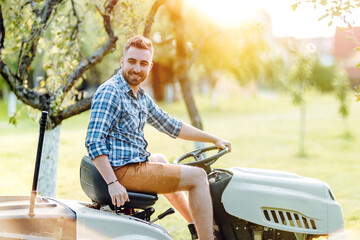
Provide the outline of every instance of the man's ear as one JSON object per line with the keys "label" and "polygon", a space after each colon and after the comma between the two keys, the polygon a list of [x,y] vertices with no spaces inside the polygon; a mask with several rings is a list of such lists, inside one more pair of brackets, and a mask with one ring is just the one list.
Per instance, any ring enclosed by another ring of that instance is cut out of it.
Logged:
{"label": "man's ear", "polygon": [[150,70],[151,70],[153,66],[153,62],[151,62],[150,66]]}
{"label": "man's ear", "polygon": [[123,62],[123,57],[122,56],[120,61],[122,66]]}

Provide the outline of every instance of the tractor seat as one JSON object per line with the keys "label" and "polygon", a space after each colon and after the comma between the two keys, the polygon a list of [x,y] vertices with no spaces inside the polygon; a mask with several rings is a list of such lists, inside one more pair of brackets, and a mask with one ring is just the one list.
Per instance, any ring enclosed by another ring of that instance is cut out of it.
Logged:
{"label": "tractor seat", "polygon": [[[82,189],[91,200],[98,203],[102,205],[109,205],[113,210],[114,208],[108,191],[108,187],[105,181],[97,170],[89,156],[84,156],[82,159],[80,169],[80,181]],[[157,194],[151,193],[128,192],[129,200],[131,201],[124,203],[123,207],[127,208],[144,209],[148,208],[155,204],[158,199]]]}

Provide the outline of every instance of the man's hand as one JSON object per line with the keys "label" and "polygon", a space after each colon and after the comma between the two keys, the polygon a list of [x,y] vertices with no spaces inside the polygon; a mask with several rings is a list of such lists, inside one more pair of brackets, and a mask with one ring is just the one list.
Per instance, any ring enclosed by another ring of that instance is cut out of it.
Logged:
{"label": "man's hand", "polygon": [[103,178],[104,178],[105,182],[109,184],[108,186],[108,190],[114,206],[118,206],[119,207],[123,205],[127,201],[129,201],[128,195],[126,189],[116,180],[117,178],[109,162],[108,157],[107,155],[100,155],[93,160],[93,162],[95,166],[100,173]]}
{"label": "man's hand", "polygon": [[178,137],[185,140],[189,140],[203,142],[207,142],[215,144],[219,149],[224,149],[227,147],[229,148],[229,152],[231,152],[231,143],[228,141],[206,132],[189,125],[185,123],[182,123],[179,135]]}
{"label": "man's hand", "polygon": [[119,182],[114,182],[116,183],[111,184],[108,186],[108,190],[112,200],[112,204],[115,206],[119,207],[125,204],[126,201],[130,201],[126,190]]}
{"label": "man's hand", "polygon": [[231,152],[231,143],[228,141],[224,139],[219,138],[219,140],[218,138],[215,142],[215,145],[220,149],[225,149],[227,146],[229,149],[228,153],[229,152]]}

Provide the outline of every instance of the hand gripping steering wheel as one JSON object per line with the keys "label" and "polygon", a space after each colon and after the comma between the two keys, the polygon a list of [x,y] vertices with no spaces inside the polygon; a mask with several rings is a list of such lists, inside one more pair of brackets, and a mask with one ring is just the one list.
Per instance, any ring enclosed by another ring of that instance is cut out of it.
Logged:
{"label": "hand gripping steering wheel", "polygon": [[[210,170],[210,165],[211,165],[218,160],[217,159],[224,155],[225,154],[229,151],[228,147],[219,151],[217,154],[207,157],[203,157],[202,153],[213,150],[218,149],[215,145],[212,146],[204,147],[190,152],[183,155],[176,159],[175,159],[173,163],[200,167],[204,168],[207,172]],[[194,158],[194,161],[185,163],[180,163],[183,161],[188,158]]]}

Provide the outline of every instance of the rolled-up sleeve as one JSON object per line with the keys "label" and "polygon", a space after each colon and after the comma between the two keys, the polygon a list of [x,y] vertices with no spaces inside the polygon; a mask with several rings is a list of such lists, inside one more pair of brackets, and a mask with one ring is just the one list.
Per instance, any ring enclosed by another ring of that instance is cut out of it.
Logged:
{"label": "rolled-up sleeve", "polygon": [[148,111],[147,123],[148,123],[160,131],[167,134],[168,135],[173,138],[177,138],[179,135],[182,123],[182,122],[172,117],[167,113],[158,107],[150,97],[147,97],[148,109],[149,113]]}
{"label": "rolled-up sleeve", "polygon": [[119,98],[117,97],[118,91],[114,86],[105,84],[100,86],[94,95],[92,100],[91,113],[89,125],[86,140],[86,145],[90,158],[93,159],[98,156],[103,155],[109,155],[109,150],[106,144],[106,138],[111,128],[118,118],[119,113],[118,108],[120,108]]}

